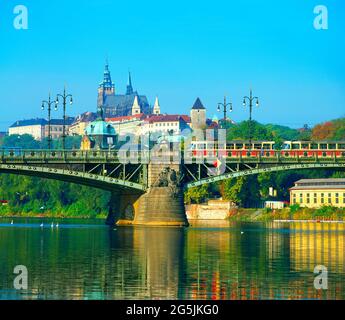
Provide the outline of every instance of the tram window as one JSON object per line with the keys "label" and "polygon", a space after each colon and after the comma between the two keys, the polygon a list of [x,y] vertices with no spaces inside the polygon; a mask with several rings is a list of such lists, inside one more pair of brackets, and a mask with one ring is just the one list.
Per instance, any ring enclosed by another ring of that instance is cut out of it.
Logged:
{"label": "tram window", "polygon": [[249,144],[245,144],[245,149],[249,149],[247,150],[251,149],[251,145]]}
{"label": "tram window", "polygon": [[236,143],[236,149],[243,149],[243,144],[238,143],[237,145]]}
{"label": "tram window", "polygon": [[322,143],[321,145],[320,143],[320,149],[325,150],[327,149],[327,144]]}
{"label": "tram window", "polygon": [[318,144],[314,143],[313,142],[310,146],[310,149],[315,150],[319,149],[318,148]]}
{"label": "tram window", "polygon": [[292,145],[292,149],[297,150],[295,149],[300,149],[300,144],[298,143],[293,143]]}
{"label": "tram window", "polygon": [[338,149],[344,150],[345,148],[345,144],[338,144]]}
{"label": "tram window", "polygon": [[268,150],[272,149],[271,148],[271,145],[269,144],[263,144],[263,149]]}
{"label": "tram window", "polygon": [[227,149],[230,150],[234,150],[234,144],[227,144]]}
{"label": "tram window", "polygon": [[336,144],[332,144],[334,143],[330,144],[329,143],[328,148],[329,150],[333,150],[336,149]]}
{"label": "tram window", "polygon": [[301,146],[302,149],[309,149],[309,144],[307,143],[302,143]]}
{"label": "tram window", "polygon": [[259,144],[255,143],[254,146],[255,151],[256,150],[260,150],[262,146],[260,145],[262,144]]}

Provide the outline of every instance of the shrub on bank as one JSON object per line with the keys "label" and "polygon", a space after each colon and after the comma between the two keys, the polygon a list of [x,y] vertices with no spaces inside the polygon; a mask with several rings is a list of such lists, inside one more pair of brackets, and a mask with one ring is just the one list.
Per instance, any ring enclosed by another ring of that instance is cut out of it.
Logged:
{"label": "shrub on bank", "polygon": [[306,208],[295,205],[288,208],[280,209],[271,209],[267,208],[259,210],[247,209],[241,209],[237,210],[230,215],[230,220],[237,221],[255,221],[266,222],[276,220],[308,220],[345,221],[345,208],[338,208],[329,206],[325,206],[321,208],[316,209]]}

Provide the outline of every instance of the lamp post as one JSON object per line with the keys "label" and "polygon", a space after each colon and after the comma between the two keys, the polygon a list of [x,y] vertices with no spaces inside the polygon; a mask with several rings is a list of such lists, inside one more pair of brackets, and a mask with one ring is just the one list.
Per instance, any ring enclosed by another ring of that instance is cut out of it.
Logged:
{"label": "lamp post", "polygon": [[70,105],[74,104],[73,103],[73,98],[71,94],[67,94],[66,92],[66,88],[64,86],[64,89],[63,94],[57,94],[56,101],[56,107],[59,103],[59,97],[62,98],[63,112],[63,136],[62,134],[63,141],[63,145],[62,149],[65,150],[66,129],[66,111],[67,99],[70,98]]}
{"label": "lamp post", "polygon": [[231,113],[233,110],[232,103],[227,103],[227,99],[225,95],[224,98],[224,102],[222,103],[218,103],[218,105],[217,109],[219,113],[221,111],[221,107],[223,107],[224,119],[224,124],[226,127],[227,115],[227,107],[230,107],[229,110]]}
{"label": "lamp post", "polygon": [[49,92],[49,97],[47,102],[47,100],[43,100],[42,102],[42,106],[41,107],[43,111],[47,105],[48,117],[48,149],[51,150],[52,137],[51,136],[51,108],[53,104],[55,104],[55,108],[53,109],[57,110],[57,106],[56,101],[51,101],[51,96]]}
{"label": "lamp post", "polygon": [[246,102],[249,101],[249,144],[251,149],[252,139],[252,130],[251,126],[252,122],[253,101],[256,100],[256,106],[259,107],[259,98],[255,96],[254,98],[252,94],[252,89],[250,89],[250,96],[245,96],[243,99],[243,106],[246,107]]}

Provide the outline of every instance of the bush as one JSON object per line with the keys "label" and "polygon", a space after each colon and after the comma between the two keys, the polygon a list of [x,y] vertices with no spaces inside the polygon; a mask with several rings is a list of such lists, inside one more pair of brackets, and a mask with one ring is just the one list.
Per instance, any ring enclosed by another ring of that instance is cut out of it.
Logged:
{"label": "bush", "polygon": [[301,208],[299,204],[293,204],[295,205],[291,205],[290,208],[290,213],[293,214],[300,210]]}

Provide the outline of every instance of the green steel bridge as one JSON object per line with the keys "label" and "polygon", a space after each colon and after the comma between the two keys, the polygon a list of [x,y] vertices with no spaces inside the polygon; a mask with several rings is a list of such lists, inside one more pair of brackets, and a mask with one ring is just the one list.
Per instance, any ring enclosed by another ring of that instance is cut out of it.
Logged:
{"label": "green steel bridge", "polygon": [[34,176],[71,182],[100,188],[111,191],[118,189],[133,189],[143,193],[150,187],[155,177],[150,176],[149,165],[155,165],[179,168],[180,174],[180,181],[184,189],[247,175],[278,171],[305,169],[318,169],[322,168],[337,169],[345,168],[345,155],[340,155],[335,152],[323,157],[311,154],[304,157],[299,156],[293,157],[284,155],[279,151],[271,152],[267,155],[251,156],[244,156],[240,154],[234,157],[219,157],[215,155],[207,157],[196,157],[191,154],[167,153],[153,153],[148,151],[125,153],[118,151],[90,151],[68,150],[64,151],[58,150],[25,150],[15,151],[1,150],[0,155],[0,172],[22,175]]}

